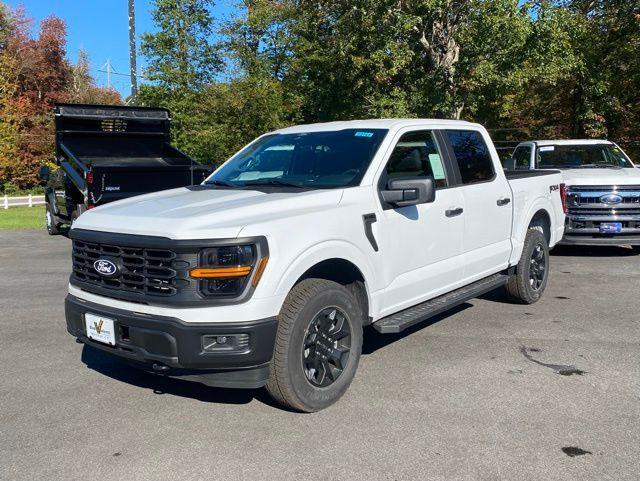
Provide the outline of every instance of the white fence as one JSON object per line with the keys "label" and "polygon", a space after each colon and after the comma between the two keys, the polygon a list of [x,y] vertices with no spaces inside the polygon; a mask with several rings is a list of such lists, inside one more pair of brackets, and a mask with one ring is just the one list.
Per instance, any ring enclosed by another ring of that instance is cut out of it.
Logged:
{"label": "white fence", "polygon": [[45,204],[45,195],[32,195],[16,197],[9,197],[5,195],[2,199],[2,205],[4,209],[8,209],[10,207],[25,206],[32,207],[36,205],[40,205]]}

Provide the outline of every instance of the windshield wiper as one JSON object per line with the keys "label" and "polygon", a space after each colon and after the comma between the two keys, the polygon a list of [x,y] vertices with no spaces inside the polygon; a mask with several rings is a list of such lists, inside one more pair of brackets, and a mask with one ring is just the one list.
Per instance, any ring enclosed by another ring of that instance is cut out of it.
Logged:
{"label": "windshield wiper", "polygon": [[270,186],[280,186],[300,188],[301,189],[307,188],[309,187],[298,183],[289,182],[279,179],[260,179],[262,180],[247,181],[242,184],[244,186],[261,186],[265,185]]}
{"label": "windshield wiper", "polygon": [[579,166],[579,168],[609,168],[620,169],[621,167],[609,164],[584,164]]}
{"label": "windshield wiper", "polygon": [[212,180],[205,181],[206,186],[207,185],[215,185],[233,188],[237,188],[241,186],[224,181],[216,179],[212,179]]}

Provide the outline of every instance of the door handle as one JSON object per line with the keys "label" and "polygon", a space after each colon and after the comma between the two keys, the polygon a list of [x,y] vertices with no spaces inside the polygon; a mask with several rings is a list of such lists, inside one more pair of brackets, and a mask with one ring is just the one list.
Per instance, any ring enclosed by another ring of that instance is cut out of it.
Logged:
{"label": "door handle", "polygon": [[503,206],[509,204],[511,200],[510,198],[502,198],[498,199],[497,202],[496,202],[498,206]]}
{"label": "door handle", "polygon": [[454,217],[462,214],[463,212],[463,208],[456,208],[454,209],[449,209],[445,211],[445,215],[448,217]]}

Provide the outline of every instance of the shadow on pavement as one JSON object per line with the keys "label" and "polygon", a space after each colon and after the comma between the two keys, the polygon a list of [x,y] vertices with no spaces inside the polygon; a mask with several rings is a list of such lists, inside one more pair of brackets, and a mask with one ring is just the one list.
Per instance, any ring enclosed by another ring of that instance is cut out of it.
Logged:
{"label": "shadow on pavement", "polygon": [[621,257],[636,256],[640,254],[640,252],[629,247],[613,246],[578,246],[558,245],[550,253],[551,256],[566,257]]}
{"label": "shadow on pavement", "polygon": [[[159,395],[166,394],[178,396],[209,403],[246,404],[254,400],[281,410],[287,410],[275,402],[263,388],[254,390],[217,388],[203,385],[199,383],[161,376],[146,372],[90,346],[84,345],[82,351],[81,360],[88,368],[119,381],[150,390]],[[464,303],[432,318],[413,326],[398,334],[381,334],[370,327],[365,328],[363,341],[362,354],[367,355],[375,352],[414,333],[432,325],[448,317],[473,306],[468,303]]]}
{"label": "shadow on pavement", "polygon": [[371,354],[387,346],[429,326],[433,325],[442,320],[474,306],[468,303],[463,303],[440,314],[434,317],[417,324],[405,330],[398,334],[382,334],[378,332],[369,325],[364,330],[364,334],[362,350],[363,355]]}
{"label": "shadow on pavement", "polygon": [[264,389],[249,390],[245,389],[239,389],[217,388],[208,386],[195,382],[171,378],[146,372],[89,346],[84,344],[81,357],[82,362],[89,368],[113,379],[146,389],[150,389],[157,395],[168,394],[188,398],[208,403],[241,404],[246,404],[255,399],[260,402],[279,409],[284,409],[270,398]]}

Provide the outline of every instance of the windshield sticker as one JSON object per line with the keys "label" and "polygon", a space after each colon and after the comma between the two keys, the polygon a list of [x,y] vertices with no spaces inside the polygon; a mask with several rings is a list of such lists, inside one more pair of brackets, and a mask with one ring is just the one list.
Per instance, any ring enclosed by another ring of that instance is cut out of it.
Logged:
{"label": "windshield sticker", "polygon": [[360,137],[369,138],[373,137],[374,133],[372,132],[368,132],[358,131],[356,132],[355,133],[355,137]]}
{"label": "windshield sticker", "polygon": [[543,147],[539,147],[539,151],[542,152],[553,151],[555,150],[555,146],[541,146]]}
{"label": "windshield sticker", "polygon": [[445,174],[440,156],[437,154],[429,154],[429,160],[431,167],[432,172],[435,180],[445,180]]}

